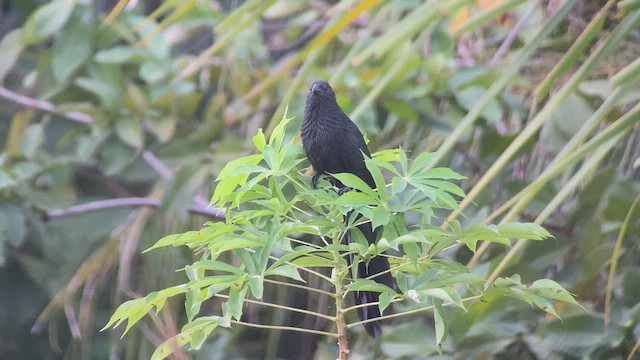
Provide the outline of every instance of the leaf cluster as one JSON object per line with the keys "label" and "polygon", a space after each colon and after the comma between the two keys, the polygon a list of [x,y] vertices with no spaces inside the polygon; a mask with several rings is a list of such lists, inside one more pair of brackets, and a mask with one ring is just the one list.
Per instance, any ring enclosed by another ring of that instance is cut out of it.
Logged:
{"label": "leaf cluster", "polygon": [[[322,181],[319,189],[311,189],[299,165],[305,160],[300,143],[287,135],[286,127],[290,119],[285,117],[267,142],[261,130],[253,139],[257,153],[232,161],[221,171],[211,203],[226,208],[226,221],[208,222],[202,230],[167,236],[160,240],[149,250],[165,246],[187,246],[198,252],[200,259],[184,269],[189,281],[181,285],[152,293],[146,297],[129,301],[120,306],[105,328],[127,321],[126,333],[146,312],[160,309],[168,297],[186,294],[185,308],[189,321],[178,335],[158,348],[154,357],[163,358],[172,341],[182,345],[188,342],[193,349],[199,349],[208,335],[218,326],[228,327],[242,319],[244,301],[255,299],[269,305],[263,296],[265,286],[294,284],[307,289],[305,278],[316,276],[333,285],[336,291],[328,295],[339,300],[347,293],[366,290],[380,293],[379,307],[381,312],[393,302],[412,304],[412,309],[402,310],[389,317],[397,317],[417,311],[430,310],[434,313],[437,345],[441,347],[449,331],[445,306],[452,305],[465,311],[465,302],[488,295],[499,295],[519,299],[555,315],[553,305],[548,299],[577,304],[571,295],[553,280],[544,279],[525,286],[516,275],[486,284],[487,279],[471,272],[462,264],[448,257],[447,250],[463,244],[473,251],[480,240],[509,245],[512,238],[539,240],[550,237],[549,233],[538,225],[527,223],[508,223],[496,226],[477,224],[464,230],[456,221],[448,228],[437,226],[437,210],[455,210],[463,191],[451,181],[464,178],[450,169],[427,167],[434,154],[422,153],[411,162],[403,150],[389,150],[378,152],[365,162],[377,185],[374,190],[353,174],[332,174],[352,190],[339,197],[328,181]],[[344,260],[345,255],[354,257],[353,263],[367,262],[374,256],[387,256],[391,264],[391,271],[397,282],[397,290],[368,279],[357,279]],[[370,244],[360,235],[347,245],[342,240],[347,231],[358,233],[356,225],[370,221],[374,227],[383,226],[382,237],[374,244]],[[219,316],[200,316],[201,304],[215,296],[225,297]],[[230,252],[238,265],[233,265],[223,260]],[[316,314],[308,313],[335,321],[331,315]],[[406,220],[410,213],[417,220],[411,224]],[[285,305],[269,304],[289,311]],[[330,277],[321,268],[332,269]],[[362,322],[348,323],[348,329]],[[357,307],[344,308],[345,314]],[[342,219],[349,214],[353,214],[346,222]]]}

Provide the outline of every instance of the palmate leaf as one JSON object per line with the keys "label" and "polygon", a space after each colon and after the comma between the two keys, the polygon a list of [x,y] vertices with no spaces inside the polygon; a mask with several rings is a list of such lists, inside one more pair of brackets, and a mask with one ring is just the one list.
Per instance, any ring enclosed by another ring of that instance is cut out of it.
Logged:
{"label": "palmate leaf", "polygon": [[183,284],[165,289],[160,291],[152,292],[145,297],[127,301],[118,307],[106,325],[100,330],[103,331],[111,326],[118,327],[122,322],[127,321],[127,325],[122,336],[123,336],[145,315],[154,308],[156,309],[156,313],[162,309],[167,299],[176,295],[185,293],[187,290],[187,286]]}
{"label": "palmate leaf", "polygon": [[[456,197],[464,197],[464,191],[447,180],[464,178],[446,168],[427,169],[434,154],[421,154],[411,165],[403,151],[387,151],[366,160],[368,169],[373,175],[378,189],[372,189],[357,176],[347,173],[333,175],[344,184],[355,189],[339,196],[333,187],[310,189],[303,187],[309,182],[295,170],[302,157],[299,145],[285,144],[286,122],[274,131],[267,143],[260,131],[253,139],[256,146],[262,152],[228,164],[220,173],[212,201],[231,206],[226,212],[226,222],[207,223],[204,229],[164,237],[150,249],[170,245],[206,249],[200,260],[185,268],[191,282],[170,292],[153,293],[147,298],[125,303],[114,315],[108,326],[129,320],[127,329],[153,308],[161,308],[168,297],[186,293],[185,308],[192,327],[186,327],[173,341],[196,349],[202,346],[207,336],[223,321],[229,326],[232,318],[241,321],[245,299],[251,297],[261,299],[270,283],[266,278],[277,276],[277,282],[287,281],[298,286],[307,286],[301,272],[306,270],[325,280],[345,282],[351,276],[352,282],[341,292],[335,298],[343,298],[346,292],[370,291],[379,292],[379,310],[384,311],[394,301],[411,299],[432,309],[435,321],[435,335],[438,351],[446,340],[449,329],[447,306],[452,305],[464,310],[464,300],[456,289],[461,286],[477,294],[487,279],[470,272],[465,266],[455,261],[436,257],[443,250],[453,247],[457,241],[474,249],[477,241],[485,240],[509,245],[509,238],[542,239],[551,235],[535,224],[507,223],[499,226],[476,224],[462,232],[459,222],[452,221],[450,230],[430,224],[437,208],[457,208]],[[518,299],[552,312],[553,308],[548,299],[576,303],[570,293],[553,283],[537,282],[528,287],[521,284],[519,278],[500,279],[484,291]],[[400,293],[371,279],[358,278],[357,265],[345,270],[344,252],[351,253],[353,264],[368,263],[373,256],[388,256]],[[222,304],[222,317],[196,318],[204,301],[214,296],[228,298]],[[368,222],[375,228],[383,226],[382,238],[370,245],[357,226]],[[409,229],[404,217],[409,210],[418,214],[425,223]],[[335,270],[331,278],[308,268],[327,267]],[[383,172],[391,173],[391,190],[387,190]],[[236,265],[222,261],[225,252],[237,260]],[[166,354],[170,349],[165,343],[158,348],[158,354]],[[308,243],[308,235],[322,237],[323,241]],[[350,243],[344,243],[345,231],[350,231]],[[398,253],[381,254],[386,249],[395,249]],[[403,172],[408,169],[410,175],[398,171],[398,161]],[[350,212],[351,216],[345,221],[344,216]]]}
{"label": "palmate leaf", "polygon": [[232,195],[236,188],[245,184],[249,176],[249,173],[244,172],[233,175],[229,174],[237,169],[241,165],[256,165],[261,161],[262,157],[260,154],[254,154],[231,161],[220,173],[217,179],[218,182],[211,200],[211,204],[223,207],[229,202],[233,201],[235,199]]}
{"label": "palmate leaf", "polygon": [[434,316],[434,325],[436,337],[436,343],[439,355],[443,354],[442,353],[442,347],[443,343],[446,339],[449,332],[449,323],[446,311],[443,307],[443,300],[439,298],[432,299]]}
{"label": "palmate leaf", "polygon": [[558,317],[553,304],[545,299],[557,300],[578,306],[585,311],[588,311],[575,300],[574,296],[555,281],[548,279],[543,279],[537,280],[529,285],[522,284],[519,276],[515,275],[508,278],[498,278],[485,290],[485,294],[498,294],[518,299],[532,305],[534,305],[548,313]]}
{"label": "palmate leaf", "polygon": [[240,274],[244,273],[242,270],[236,267],[217,260],[201,260],[196,262],[192,265],[188,266],[187,269],[191,268],[205,270],[216,271],[220,271],[227,272],[235,274]]}
{"label": "palmate leaf", "polygon": [[346,290],[351,292],[360,291],[373,291],[383,293],[395,294],[395,291],[389,287],[383,284],[381,284],[369,279],[356,279]]}
{"label": "palmate leaf", "polygon": [[460,236],[459,241],[468,246],[471,251],[475,252],[477,242],[482,240],[499,243],[505,245],[510,245],[510,238],[533,240],[541,240],[553,236],[544,229],[535,223],[507,223],[499,225],[486,225],[478,223],[473,225]]}
{"label": "palmate leaf", "polygon": [[353,174],[349,173],[339,173],[335,174],[330,174],[338,180],[344,185],[353,189],[358,190],[372,198],[376,198],[377,196],[375,191],[361,179],[357,176]]}
{"label": "palmate leaf", "polygon": [[274,129],[269,138],[268,144],[272,146],[275,152],[281,152],[284,139],[286,133],[286,129],[287,125],[293,118],[288,118],[287,115],[288,109],[288,105],[285,109],[283,117],[276,127]]}
{"label": "palmate leaf", "polygon": [[527,291],[532,294],[560,301],[577,306],[584,310],[586,313],[588,310],[575,300],[575,296],[568,291],[558,283],[550,279],[540,279],[535,281],[531,285],[527,287]]}
{"label": "palmate leaf", "polygon": [[156,360],[164,359],[174,352],[176,348],[179,348],[189,343],[194,350],[200,349],[204,342],[210,334],[214,330],[219,326],[226,327],[230,327],[230,322],[227,318],[216,316],[208,316],[204,317],[201,317],[190,322],[184,326],[179,334],[172,337],[158,346],[150,358]]}
{"label": "palmate leaf", "polygon": [[379,166],[378,164],[382,162],[380,159],[369,159],[369,161],[365,161],[365,165],[367,169],[368,169],[374,180],[377,192],[377,196],[382,198],[386,198],[386,194],[387,190],[385,181]]}
{"label": "palmate leaf", "polygon": [[373,205],[378,203],[377,199],[368,194],[361,192],[351,191],[342,195],[337,199],[330,201],[335,205],[348,207],[349,209],[356,208],[362,208],[359,210],[364,210],[364,206]]}
{"label": "palmate leaf", "polygon": [[299,270],[293,265],[289,264],[273,268],[271,268],[265,271],[265,275],[274,275],[287,277],[294,280],[305,283],[307,282],[300,276]]}

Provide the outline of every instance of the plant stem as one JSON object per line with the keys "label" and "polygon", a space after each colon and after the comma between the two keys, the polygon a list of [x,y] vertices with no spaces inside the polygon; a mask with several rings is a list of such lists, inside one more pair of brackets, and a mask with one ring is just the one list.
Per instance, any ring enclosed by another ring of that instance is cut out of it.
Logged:
{"label": "plant stem", "polygon": [[328,337],[336,337],[336,334],[328,332],[298,327],[282,326],[271,325],[251,323],[243,321],[231,320],[231,323],[235,324],[249,327],[265,329],[274,330],[282,330],[298,332],[310,333]]}
{"label": "plant stem", "polygon": [[339,251],[332,251],[335,263],[335,276],[332,276],[335,288],[335,298],[336,310],[335,321],[337,328],[337,334],[339,353],[338,360],[347,360],[348,358],[349,350],[347,338],[347,326],[344,319],[343,306],[343,297],[344,293],[343,282],[343,278],[342,274],[344,269],[340,262],[340,255]]}
{"label": "plant stem", "polygon": [[[312,316],[323,318],[330,321],[334,321],[335,317],[327,315],[317,312],[281,305],[277,303],[273,303],[262,301],[250,299],[245,299],[244,302],[258,305],[280,309],[285,311],[294,312],[305,314]],[[219,294],[215,294],[212,296],[225,299],[229,299],[229,295]]]}
{"label": "plant stem", "polygon": [[[126,198],[120,198],[95,201],[77,205],[64,209],[55,209],[47,212],[43,215],[48,219],[72,216],[107,209],[121,207],[151,207],[158,208],[161,204],[160,200],[152,198],[138,197],[130,197]],[[211,217],[212,218],[221,221],[225,219],[224,210],[211,207],[203,207],[196,205],[192,205],[189,209],[190,212]]]}

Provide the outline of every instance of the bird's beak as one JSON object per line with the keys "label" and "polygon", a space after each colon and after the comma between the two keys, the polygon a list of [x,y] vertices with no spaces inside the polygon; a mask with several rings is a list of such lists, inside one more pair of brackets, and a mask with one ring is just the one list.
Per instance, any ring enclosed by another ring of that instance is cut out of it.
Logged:
{"label": "bird's beak", "polygon": [[315,93],[319,91],[319,87],[318,84],[315,83],[311,85],[310,92]]}

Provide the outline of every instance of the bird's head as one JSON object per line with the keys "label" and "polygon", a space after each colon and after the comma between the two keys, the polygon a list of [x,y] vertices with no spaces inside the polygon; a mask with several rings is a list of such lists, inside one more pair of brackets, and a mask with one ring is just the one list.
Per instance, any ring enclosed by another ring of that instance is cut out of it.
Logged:
{"label": "bird's head", "polygon": [[307,103],[315,103],[319,102],[326,103],[335,103],[336,99],[335,95],[331,87],[326,80],[316,80],[311,83],[308,94],[307,99]]}

